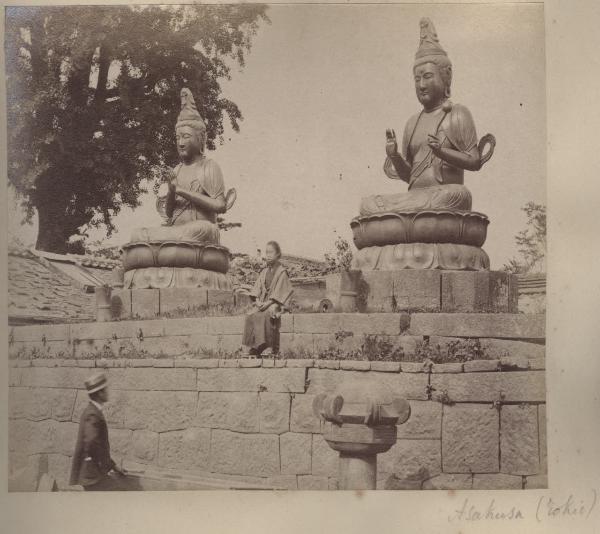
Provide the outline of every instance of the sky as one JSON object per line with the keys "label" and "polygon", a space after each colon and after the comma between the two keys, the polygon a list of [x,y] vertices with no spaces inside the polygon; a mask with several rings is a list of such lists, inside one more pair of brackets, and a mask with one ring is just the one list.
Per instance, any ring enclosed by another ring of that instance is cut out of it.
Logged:
{"label": "sky", "polygon": [[[385,157],[385,130],[392,127],[400,137],[407,119],[421,109],[414,91],[412,67],[419,40],[419,19],[424,16],[432,18],[441,44],[453,63],[452,100],[468,107],[473,115],[479,137],[492,132],[498,141],[493,158],[478,172],[465,172],[465,185],[473,192],[473,210],[485,213],[491,220],[484,248],[490,257],[492,269],[498,269],[518,253],[513,236],[525,227],[526,218],[521,209],[528,201],[546,204],[545,54],[543,8],[539,5],[456,5],[338,5],[276,5],[267,10],[272,24],[261,24],[243,69],[233,68],[231,80],[222,83],[224,95],[237,103],[244,116],[239,133],[226,129],[225,143],[207,154],[221,166],[227,188],[235,187],[239,198],[225,219],[244,225],[221,234],[222,243],[233,252],[253,253],[271,239],[279,240],[284,252],[323,260],[324,253],[333,251],[336,233],[352,242],[349,220],[358,215],[360,197],[406,191],[406,184],[385,178],[382,168]],[[132,227],[160,225],[152,193],[142,197],[142,207],[124,210],[114,220],[118,230],[106,244],[126,244]],[[9,231],[28,243],[34,244],[37,226],[19,227],[20,217],[9,216]],[[102,231],[90,232],[91,240],[105,237]]]}

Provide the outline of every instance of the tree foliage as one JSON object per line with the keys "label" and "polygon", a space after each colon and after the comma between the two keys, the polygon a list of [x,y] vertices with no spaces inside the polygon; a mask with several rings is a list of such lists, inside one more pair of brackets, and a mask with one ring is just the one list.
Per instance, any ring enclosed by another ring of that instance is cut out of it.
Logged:
{"label": "tree foliage", "polygon": [[155,180],[161,167],[175,164],[177,157],[173,131],[180,105],[179,93],[182,85],[190,88],[207,126],[207,149],[214,149],[216,142],[223,140],[225,115],[236,132],[243,114],[235,103],[222,96],[220,82],[229,78],[232,65],[244,66],[244,59],[261,22],[268,22],[265,6],[256,4],[232,5],[136,6],[40,6],[7,8],[5,45],[7,78],[8,176],[26,210],[26,220],[30,221],[36,209],[39,217],[38,249],[67,253],[69,238],[84,234],[86,229],[105,225],[109,237],[114,230],[112,219],[123,206],[137,207],[146,180]]}
{"label": "tree foliage", "polygon": [[519,248],[520,258],[512,258],[503,268],[504,270],[515,274],[523,274],[539,270],[543,270],[543,263],[546,253],[546,206],[532,202],[528,202],[522,209],[525,213],[527,217],[527,228],[519,232],[515,237],[515,241]]}

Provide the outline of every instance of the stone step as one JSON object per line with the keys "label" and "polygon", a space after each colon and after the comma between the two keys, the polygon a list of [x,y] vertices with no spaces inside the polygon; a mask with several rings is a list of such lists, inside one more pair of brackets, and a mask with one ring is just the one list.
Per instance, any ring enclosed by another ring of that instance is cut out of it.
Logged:
{"label": "stone step", "polygon": [[187,471],[162,469],[149,466],[143,469],[127,469],[127,475],[123,480],[126,489],[147,491],[204,490],[270,490],[287,488],[232,479],[196,475]]}

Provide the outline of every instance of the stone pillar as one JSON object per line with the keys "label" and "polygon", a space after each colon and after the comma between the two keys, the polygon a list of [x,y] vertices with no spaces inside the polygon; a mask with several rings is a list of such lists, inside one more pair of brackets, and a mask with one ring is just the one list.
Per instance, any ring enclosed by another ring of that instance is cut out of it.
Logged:
{"label": "stone pillar", "polygon": [[100,286],[95,288],[96,304],[96,320],[99,322],[107,322],[112,321],[112,309],[111,296],[112,288],[108,286]]}
{"label": "stone pillar", "polygon": [[313,412],[325,421],[323,435],[330,447],[340,453],[339,466],[339,476],[340,488],[345,490],[356,489],[376,489],[377,454],[387,451],[396,443],[397,433],[396,425],[406,422],[410,416],[410,406],[407,400],[391,396],[384,391],[370,391],[358,388],[348,389],[345,393],[332,395],[318,394],[313,403]]}

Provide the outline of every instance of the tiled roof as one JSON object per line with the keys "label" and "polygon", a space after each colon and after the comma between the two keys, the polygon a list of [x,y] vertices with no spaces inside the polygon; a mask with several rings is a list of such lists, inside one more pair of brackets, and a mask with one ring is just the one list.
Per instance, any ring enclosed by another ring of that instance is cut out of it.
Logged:
{"label": "tiled roof", "polygon": [[9,324],[19,324],[37,322],[68,322],[93,320],[95,316],[95,294],[87,293],[82,285],[77,283],[70,277],[56,268],[47,260],[38,256],[36,252],[22,248],[11,246],[8,251],[8,306]]}

